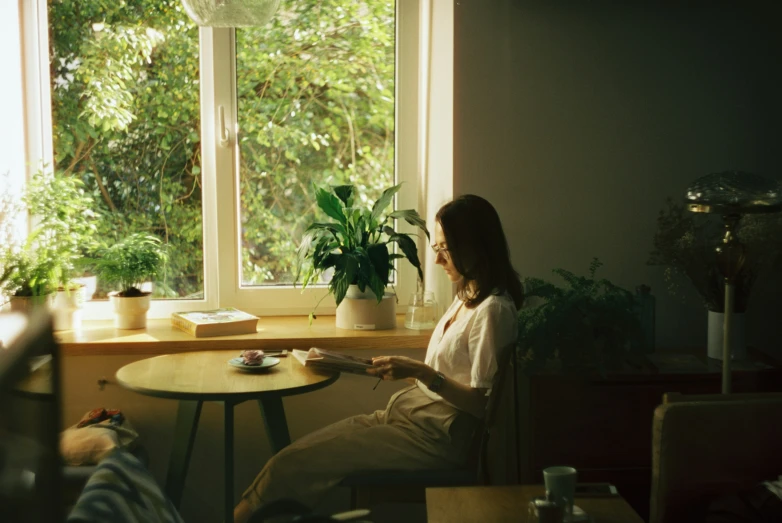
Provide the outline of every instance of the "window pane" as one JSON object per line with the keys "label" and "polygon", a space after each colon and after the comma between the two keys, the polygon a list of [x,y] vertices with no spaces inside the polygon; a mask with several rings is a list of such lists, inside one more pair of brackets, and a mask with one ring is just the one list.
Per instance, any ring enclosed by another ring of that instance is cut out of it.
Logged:
{"label": "window pane", "polygon": [[295,252],[304,230],[314,219],[328,220],[317,208],[312,184],[325,185],[355,184],[364,203],[375,199],[394,182],[395,5],[393,1],[365,0],[290,0],[282,3],[273,20],[264,27],[236,29],[236,54],[240,165],[238,174],[240,178],[242,285],[290,285],[293,281]]}
{"label": "window pane", "polygon": [[[136,231],[158,236],[170,247],[166,277],[154,284],[154,296],[168,298],[201,297],[203,292],[203,265],[201,196],[198,28],[187,17],[179,0],[136,0],[132,2],[106,2],[102,0],[49,0],[49,10],[54,152],[56,169],[83,180],[101,217],[98,237],[110,243]],[[103,288],[99,281],[97,298],[114,289]]]}

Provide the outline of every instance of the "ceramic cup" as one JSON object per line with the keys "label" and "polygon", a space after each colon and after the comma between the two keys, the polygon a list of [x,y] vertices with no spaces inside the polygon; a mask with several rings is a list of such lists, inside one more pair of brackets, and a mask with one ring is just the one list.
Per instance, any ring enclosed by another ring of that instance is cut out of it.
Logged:
{"label": "ceramic cup", "polygon": [[543,470],[545,489],[551,493],[552,497],[557,503],[561,503],[564,507],[565,516],[564,521],[568,522],[572,521],[572,518],[577,472],[575,468],[566,466],[553,466]]}

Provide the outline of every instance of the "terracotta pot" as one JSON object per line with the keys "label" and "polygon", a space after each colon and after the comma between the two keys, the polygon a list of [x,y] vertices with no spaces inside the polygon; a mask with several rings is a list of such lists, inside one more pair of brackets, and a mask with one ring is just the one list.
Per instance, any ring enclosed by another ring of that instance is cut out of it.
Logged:
{"label": "terracotta pot", "polygon": [[147,324],[147,312],[150,307],[150,299],[151,293],[136,297],[119,297],[117,292],[113,292],[109,293],[109,301],[113,304],[115,315],[115,319],[114,324],[116,329],[145,329]]}

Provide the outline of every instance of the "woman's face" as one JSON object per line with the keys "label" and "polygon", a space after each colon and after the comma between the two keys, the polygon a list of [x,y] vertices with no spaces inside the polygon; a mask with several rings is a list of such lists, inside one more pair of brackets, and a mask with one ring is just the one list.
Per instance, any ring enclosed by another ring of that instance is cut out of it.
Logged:
{"label": "woman's face", "polygon": [[449,279],[453,282],[457,282],[461,280],[462,276],[456,269],[452,261],[451,257],[441,225],[438,220],[435,225],[434,244],[432,247],[436,254],[435,257],[435,263],[443,267],[444,270]]}

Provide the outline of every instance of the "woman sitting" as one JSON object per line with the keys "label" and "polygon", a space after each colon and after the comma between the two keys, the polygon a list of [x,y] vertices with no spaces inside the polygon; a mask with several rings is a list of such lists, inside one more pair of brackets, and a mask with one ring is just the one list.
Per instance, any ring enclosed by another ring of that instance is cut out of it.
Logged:
{"label": "woman sitting", "polygon": [[367,371],[386,380],[411,379],[415,384],[394,394],[385,409],[369,415],[358,415],[318,430],[292,443],[269,460],[234,510],[234,522],[245,522],[256,508],[280,499],[293,499],[311,508],[346,476],[355,472],[378,470],[454,469],[464,465],[477,420],[483,416],[488,394],[498,369],[499,350],[515,342],[517,334],[517,309],[523,301],[522,285],[511,263],[507,243],[498,214],[489,202],[475,195],[464,195],[446,204],[437,212],[433,247],[437,263],[457,286],[457,296],[437,325],[430,340],[424,362],[403,356],[373,357],[374,368]]}

